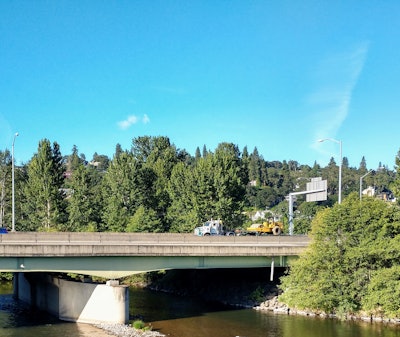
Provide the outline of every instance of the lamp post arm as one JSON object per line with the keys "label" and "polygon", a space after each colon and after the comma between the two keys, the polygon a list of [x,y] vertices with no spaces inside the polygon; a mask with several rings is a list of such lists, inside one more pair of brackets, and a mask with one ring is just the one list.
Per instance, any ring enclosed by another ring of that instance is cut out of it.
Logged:
{"label": "lamp post arm", "polygon": [[373,171],[372,169],[367,172],[367,173],[360,177],[359,195],[360,200],[362,200],[362,181],[364,177],[365,177]]}

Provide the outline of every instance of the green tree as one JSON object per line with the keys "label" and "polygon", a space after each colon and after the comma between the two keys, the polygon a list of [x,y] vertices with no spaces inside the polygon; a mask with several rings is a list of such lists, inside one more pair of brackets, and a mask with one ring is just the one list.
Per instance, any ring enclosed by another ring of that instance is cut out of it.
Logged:
{"label": "green tree", "polygon": [[363,156],[360,163],[359,168],[359,170],[361,174],[365,174],[367,171],[367,166],[365,157]]}
{"label": "green tree", "polygon": [[396,177],[390,185],[391,188],[394,194],[397,198],[397,202],[400,203],[400,150],[399,150],[395,159],[395,165],[396,173],[397,173]]}
{"label": "green tree", "polygon": [[317,211],[324,207],[320,202],[303,202],[297,207],[298,215],[294,219],[294,234],[307,234],[311,229],[311,223],[314,218]]}
{"label": "green tree", "polygon": [[254,182],[256,187],[257,186],[261,186],[261,161],[257,148],[255,147],[252,153],[249,157],[248,169],[250,182]]}
{"label": "green tree", "polygon": [[140,188],[140,183],[142,164],[137,161],[132,154],[123,151],[119,156],[115,156],[111,162],[109,167],[104,176],[102,189],[104,202],[103,206],[102,219],[104,226],[103,230],[121,232],[125,231],[130,218],[136,212],[137,208],[141,205],[142,199]]}
{"label": "green tree", "polygon": [[109,165],[110,161],[109,157],[105,155],[99,155],[96,151],[93,156],[92,163],[95,168],[99,171],[102,172],[106,171]]}
{"label": "green tree", "polygon": [[162,232],[163,230],[161,222],[156,213],[153,209],[147,209],[142,205],[138,207],[135,213],[131,218],[128,224],[127,228],[127,232]]}
{"label": "green tree", "polygon": [[[154,194],[152,195],[154,202],[152,205],[147,205],[148,208],[153,208],[161,221],[166,231],[168,230],[169,225],[167,222],[167,210],[171,203],[170,197],[168,193],[168,184],[174,167],[178,161],[178,152],[175,146],[170,141],[168,137],[160,137],[140,137],[133,139],[132,151],[136,159],[146,168],[154,173],[153,182],[154,190],[153,188]],[[186,161],[185,155],[183,155],[183,161]]]}
{"label": "green tree", "polygon": [[67,227],[69,231],[96,231],[98,228],[98,224],[100,221],[99,212],[100,214],[100,206],[96,191],[100,180],[98,171],[95,169],[90,167],[86,167],[81,163],[73,172],[70,178],[69,187],[69,198],[67,198],[67,209],[69,217]]}
{"label": "green tree", "polygon": [[[355,313],[361,310],[375,311],[372,304],[375,298],[372,292],[384,279],[388,282],[393,282],[393,272],[384,273],[384,270],[393,268],[400,265],[400,211],[398,207],[373,198],[365,198],[361,203],[356,192],[345,199],[342,204],[318,212],[313,221],[311,234],[312,242],[306,251],[293,265],[289,275],[282,278],[281,288],[284,292],[280,299],[291,307],[344,315],[350,313]],[[392,303],[382,297],[378,308],[383,314],[389,315],[393,313]],[[371,283],[371,275],[377,279],[376,283]]]}
{"label": "green tree", "polygon": [[72,154],[66,157],[66,170],[70,172],[74,171],[81,163],[82,165],[82,161],[78,154],[78,149],[76,145],[74,145],[72,150]]}
{"label": "green tree", "polygon": [[195,151],[195,160],[197,160],[201,158],[201,154],[200,149],[198,146]]}
{"label": "green tree", "polygon": [[63,225],[66,221],[65,205],[63,184],[64,182],[64,169],[62,157],[60,151],[59,146],[55,141],[51,147],[50,140],[44,139],[39,142],[38,151],[33,157],[28,165],[27,172],[27,180],[24,187],[25,201],[23,205],[24,217],[23,225],[24,229],[33,230],[64,230]]}
{"label": "green tree", "polygon": [[0,151],[0,227],[6,227],[5,225],[11,222],[10,212],[11,206],[10,196],[11,184],[11,157],[10,153],[7,149],[5,152]]}
{"label": "green tree", "polygon": [[207,156],[208,152],[208,151],[205,144],[204,143],[202,150],[202,157],[205,158]]}
{"label": "green tree", "polygon": [[231,143],[222,143],[218,145],[213,158],[214,164],[213,163],[214,177],[213,186],[215,193],[215,207],[216,215],[225,221],[225,223],[232,227],[238,226],[242,221],[242,212],[244,204],[245,186],[247,182],[247,177],[245,177],[245,170],[242,164],[239,151],[237,146]]}
{"label": "green tree", "polygon": [[168,214],[171,224],[171,231],[178,232],[189,232],[208,219],[214,218],[221,218],[229,227],[233,227],[242,222],[241,213],[244,202],[244,192],[245,184],[243,183],[244,175],[239,152],[237,146],[229,143],[221,143],[216,150],[215,154],[210,153],[204,158],[198,159],[193,166],[186,165],[182,163],[178,163],[174,168],[172,172],[169,184],[169,193],[171,200],[171,205],[168,210]]}
{"label": "green tree", "polygon": [[119,144],[117,144],[115,150],[114,158],[115,157],[117,157],[124,152],[122,149],[121,145]]}
{"label": "green tree", "polygon": [[385,268],[372,272],[371,279],[368,285],[366,296],[362,300],[363,308],[373,314],[379,317],[384,316],[391,318],[400,318],[400,265],[396,265],[389,268]]}
{"label": "green tree", "polygon": [[[183,233],[192,231],[196,224],[202,220],[198,217],[195,205],[197,197],[195,190],[195,181],[193,178],[194,174],[193,173],[196,169],[180,161],[173,169],[168,186],[168,192],[170,197],[171,203],[167,213],[168,215],[168,220],[171,225],[170,230],[172,232],[179,232]],[[205,160],[201,157],[196,160],[196,164]]]}

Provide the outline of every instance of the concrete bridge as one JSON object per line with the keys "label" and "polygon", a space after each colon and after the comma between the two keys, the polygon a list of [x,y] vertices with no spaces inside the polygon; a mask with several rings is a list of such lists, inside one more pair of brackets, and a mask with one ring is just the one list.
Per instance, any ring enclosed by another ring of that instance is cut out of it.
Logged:
{"label": "concrete bridge", "polygon": [[[127,286],[120,286],[115,279],[137,273],[159,270],[176,269],[242,268],[270,267],[272,280],[274,267],[286,267],[309,245],[309,239],[305,236],[219,236],[197,237],[192,234],[107,233],[36,233],[17,232],[0,236],[0,272],[14,272],[14,292],[16,297],[51,313],[63,320],[88,323],[109,322],[127,323],[129,319],[129,292]],[[72,273],[103,277],[112,279],[105,284],[71,282],[62,278],[54,277],[55,273]]]}
{"label": "concrete bridge", "polygon": [[272,265],[276,267],[287,267],[292,259],[297,257],[309,243],[308,236],[213,236],[199,237],[192,234],[175,234],[165,233],[161,234],[145,233],[58,233],[19,232],[0,235],[0,272],[49,272],[72,273],[104,277],[110,279],[116,279],[133,274],[158,270],[175,269],[224,268],[245,268],[268,267]]}

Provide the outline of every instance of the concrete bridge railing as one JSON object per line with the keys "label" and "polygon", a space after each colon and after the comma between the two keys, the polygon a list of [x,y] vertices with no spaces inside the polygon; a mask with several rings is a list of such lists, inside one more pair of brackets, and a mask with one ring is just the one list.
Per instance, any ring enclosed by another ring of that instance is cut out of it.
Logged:
{"label": "concrete bridge railing", "polygon": [[310,242],[307,236],[213,236],[200,237],[189,234],[177,234],[127,233],[26,233],[12,233],[0,236],[0,257],[59,256],[222,256],[298,256]]}

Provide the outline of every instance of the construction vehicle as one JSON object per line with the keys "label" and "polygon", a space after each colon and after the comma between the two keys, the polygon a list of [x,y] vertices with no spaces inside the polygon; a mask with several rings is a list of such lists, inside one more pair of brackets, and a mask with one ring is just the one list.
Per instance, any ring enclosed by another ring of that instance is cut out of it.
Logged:
{"label": "construction vehicle", "polygon": [[214,220],[210,219],[212,220],[207,221],[200,227],[196,227],[194,230],[194,234],[198,236],[220,235],[235,235],[235,233],[231,231],[227,231],[221,220]]}
{"label": "construction vehicle", "polygon": [[275,221],[274,218],[269,218],[269,219],[261,224],[253,224],[244,231],[241,235],[255,235],[272,234],[276,236],[281,234],[283,230],[283,224],[284,223]]}

